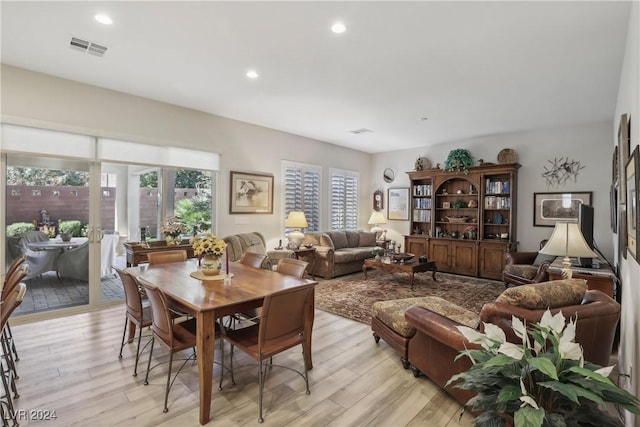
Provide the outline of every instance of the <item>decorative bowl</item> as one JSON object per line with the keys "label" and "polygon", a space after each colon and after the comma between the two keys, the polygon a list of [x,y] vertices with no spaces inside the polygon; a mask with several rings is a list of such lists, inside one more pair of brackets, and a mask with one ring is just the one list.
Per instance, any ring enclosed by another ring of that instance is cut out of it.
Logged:
{"label": "decorative bowl", "polygon": [[412,259],[416,256],[414,254],[408,253],[395,253],[397,254],[393,254],[394,260],[399,261],[407,261]]}
{"label": "decorative bowl", "polygon": [[447,220],[452,223],[464,223],[470,218],[467,216],[446,216]]}

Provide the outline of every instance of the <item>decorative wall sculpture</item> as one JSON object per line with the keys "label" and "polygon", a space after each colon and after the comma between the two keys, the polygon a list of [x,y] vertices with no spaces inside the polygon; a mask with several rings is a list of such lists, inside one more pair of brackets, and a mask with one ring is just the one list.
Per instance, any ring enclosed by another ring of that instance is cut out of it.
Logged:
{"label": "decorative wall sculpture", "polygon": [[575,160],[571,160],[567,157],[561,157],[559,159],[555,157],[553,161],[549,160],[550,166],[544,166],[544,171],[541,175],[547,180],[547,187],[557,187],[566,183],[569,179],[573,179],[576,183],[578,172],[586,166],[580,164],[580,162]]}

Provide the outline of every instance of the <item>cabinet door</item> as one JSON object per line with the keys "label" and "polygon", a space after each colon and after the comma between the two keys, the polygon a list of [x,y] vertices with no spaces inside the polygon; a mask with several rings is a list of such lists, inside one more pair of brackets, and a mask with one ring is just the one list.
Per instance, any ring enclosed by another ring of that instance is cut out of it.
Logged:
{"label": "cabinet door", "polygon": [[458,274],[469,275],[477,275],[477,245],[472,242],[452,241],[451,244],[452,266],[454,272]]}
{"label": "cabinet door", "polygon": [[479,249],[480,253],[479,260],[479,273],[481,277],[492,279],[501,280],[505,262],[504,256],[506,249],[506,245],[491,243],[481,243]]}
{"label": "cabinet door", "polygon": [[414,254],[417,257],[422,256],[420,255],[428,256],[428,240],[426,237],[422,237],[406,236],[405,239],[405,244],[404,244],[406,252]]}
{"label": "cabinet door", "polygon": [[429,259],[436,261],[437,270],[445,272],[451,272],[451,266],[450,241],[443,239],[433,239],[429,241]]}

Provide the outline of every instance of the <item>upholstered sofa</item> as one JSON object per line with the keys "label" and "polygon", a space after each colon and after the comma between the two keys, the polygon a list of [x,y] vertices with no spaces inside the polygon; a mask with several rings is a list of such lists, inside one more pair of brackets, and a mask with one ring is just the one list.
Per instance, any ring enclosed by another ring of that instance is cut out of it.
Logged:
{"label": "upholstered sofa", "polygon": [[229,261],[234,262],[238,261],[244,252],[253,252],[268,255],[261,267],[267,269],[272,269],[277,263],[280,258],[293,258],[295,254],[291,251],[267,251],[265,238],[260,232],[250,232],[226,236],[222,239],[227,243],[227,250],[229,254]]}
{"label": "upholstered sofa", "polygon": [[466,358],[455,359],[459,352],[475,346],[468,342],[456,327],[463,324],[483,330],[483,323],[492,323],[504,329],[508,342],[521,343],[511,328],[512,315],[529,323],[539,321],[547,307],[554,314],[561,310],[566,319],[577,318],[576,329],[576,341],[583,347],[585,359],[600,366],[608,365],[620,312],[620,305],[602,292],[588,289],[584,279],[568,279],[520,286],[506,289],[495,301],[484,305],[479,316],[439,298],[419,304],[401,304],[402,300],[396,300],[398,310],[390,310],[387,303],[386,317],[372,308],[373,319],[372,327],[377,343],[381,337],[393,347],[410,365],[415,375],[424,374],[464,405],[473,396],[471,392],[445,385],[453,375],[468,370],[472,363]]}
{"label": "upholstered sofa", "polygon": [[326,279],[330,279],[334,277],[356,272],[361,271],[364,259],[373,257],[372,251],[376,245],[376,232],[354,231],[332,231],[330,232],[307,232],[304,237],[303,244],[312,244],[316,249],[316,261],[311,272],[314,276],[320,276]]}

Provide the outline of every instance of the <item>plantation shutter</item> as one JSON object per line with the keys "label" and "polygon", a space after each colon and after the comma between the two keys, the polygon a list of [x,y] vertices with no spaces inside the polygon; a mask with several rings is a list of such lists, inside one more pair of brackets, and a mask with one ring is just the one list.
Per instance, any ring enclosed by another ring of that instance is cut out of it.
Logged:
{"label": "plantation shutter", "polygon": [[309,226],[304,231],[320,231],[320,194],[321,172],[320,167],[315,166],[289,162],[285,162],[283,170],[284,182],[283,186],[284,190],[284,207],[283,212],[284,214],[283,223],[291,211],[303,211]]}
{"label": "plantation shutter", "polygon": [[358,174],[354,172],[335,170],[331,170],[331,191],[330,195],[331,205],[331,230],[357,230],[358,226]]}

